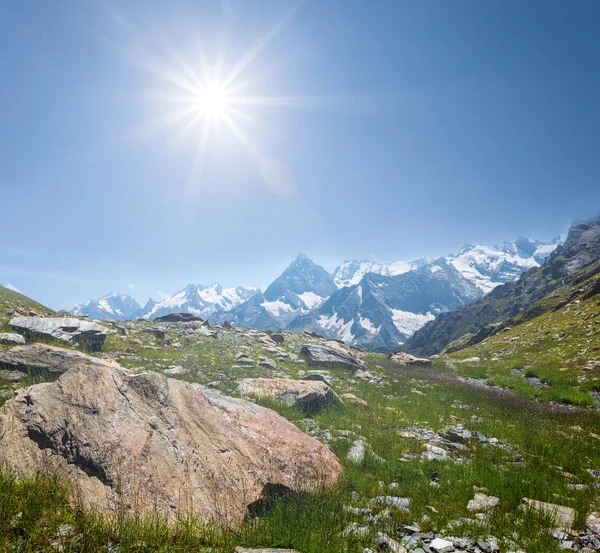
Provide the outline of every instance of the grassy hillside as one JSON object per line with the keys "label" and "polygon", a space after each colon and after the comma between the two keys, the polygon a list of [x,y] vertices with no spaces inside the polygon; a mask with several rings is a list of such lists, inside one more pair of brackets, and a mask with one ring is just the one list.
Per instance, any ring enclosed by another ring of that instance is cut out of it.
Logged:
{"label": "grassy hillside", "polygon": [[52,315],[54,312],[45,306],[33,300],[22,294],[9,289],[0,285],[0,330],[9,328],[7,324],[10,318],[18,314],[27,315],[31,311],[38,313],[40,315]]}
{"label": "grassy hillside", "polygon": [[[444,357],[452,361],[460,375],[480,378],[491,384],[511,389],[526,397],[590,406],[600,399],[600,261],[577,273],[569,285],[562,287],[531,306],[518,315],[503,322],[493,329],[493,335],[478,343],[468,344],[477,338],[473,335],[467,335],[448,346]],[[478,358],[471,362],[463,360]]]}
{"label": "grassy hillside", "polygon": [[[305,431],[324,442],[342,459],[345,475],[336,487],[313,494],[281,497],[259,518],[249,518],[238,531],[218,530],[192,517],[181,519],[169,526],[163,518],[144,518],[120,512],[95,515],[70,503],[68,482],[58,483],[44,476],[18,482],[6,474],[0,475],[0,551],[139,552],[211,551],[232,553],[236,545],[294,548],[301,553],[363,552],[379,531],[401,541],[406,525],[417,523],[424,532],[486,540],[492,534],[503,551],[525,550],[531,553],[559,553],[561,541],[552,535],[554,525],[546,518],[521,507],[523,496],[572,507],[577,511],[575,531],[584,529],[586,515],[599,507],[594,473],[588,471],[600,467],[600,413],[554,407],[501,394],[429,369],[403,368],[380,354],[364,354],[363,359],[375,379],[356,377],[351,370],[313,367],[332,376],[332,387],[340,394],[351,392],[366,401],[367,405],[352,403],[322,411],[309,419],[298,409],[269,404]],[[121,323],[127,334],[111,334],[103,352],[133,370],[166,371],[169,366],[181,365],[187,372],[176,377],[213,386],[232,394],[240,377],[277,375],[298,378],[310,368],[296,356],[307,336],[285,333],[285,342],[277,347],[288,356],[277,362],[277,370],[259,366],[239,367],[234,358],[239,350],[254,358],[274,355],[260,343],[260,332],[214,329],[215,335],[181,332],[182,325],[161,325],[166,335],[161,338],[148,331],[158,325],[144,322]],[[479,519],[466,506],[477,490],[501,499],[498,508]],[[407,512],[371,503],[372,498],[387,495],[411,499]],[[362,437],[369,447],[363,460],[355,464],[346,456],[353,442]],[[443,439],[445,431],[459,427],[471,432],[476,438],[453,444]],[[426,456],[431,443],[446,451],[442,459]],[[367,529],[359,534],[343,533],[353,522]],[[373,518],[358,509],[372,509]]]}

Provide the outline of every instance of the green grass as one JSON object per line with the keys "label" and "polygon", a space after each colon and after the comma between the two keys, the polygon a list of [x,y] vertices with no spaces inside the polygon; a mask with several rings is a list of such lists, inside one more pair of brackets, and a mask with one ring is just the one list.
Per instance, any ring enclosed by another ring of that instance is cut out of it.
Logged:
{"label": "green grass", "polygon": [[[600,469],[600,414],[594,411],[552,406],[529,399],[553,399],[566,404],[572,391],[572,403],[582,403],[594,381],[577,382],[578,371],[564,371],[532,363],[525,353],[488,363],[489,353],[480,350],[448,356],[457,369],[447,368],[445,359],[437,360],[433,369],[404,368],[377,354],[365,354],[368,370],[384,379],[380,386],[355,378],[352,371],[329,367],[311,367],[290,359],[307,339],[301,335],[286,335],[286,342],[278,347],[290,356],[277,363],[277,369],[236,366],[235,355],[240,351],[257,361],[260,355],[273,358],[247,330],[220,331],[217,339],[194,335],[180,337],[166,325],[168,340],[158,340],[145,331],[153,323],[127,323],[129,335],[109,335],[102,352],[130,369],[163,371],[172,365],[183,365],[189,372],[176,378],[211,385],[233,395],[240,378],[264,376],[296,377],[310,370],[328,371],[338,394],[351,392],[368,402],[368,406],[350,403],[314,414],[309,425],[300,409],[265,401],[260,401],[327,444],[339,456],[345,469],[343,479],[331,490],[278,498],[267,510],[235,530],[210,527],[191,517],[169,523],[159,516],[138,518],[119,513],[97,515],[68,502],[69,484],[41,476],[18,482],[4,473],[0,477],[0,551],[54,551],[59,545],[64,552],[120,551],[125,552],[233,551],[236,545],[293,548],[303,553],[360,552],[371,545],[373,534],[380,530],[397,539],[404,524],[418,523],[422,530],[449,535],[496,536],[504,549],[523,547],[528,552],[551,553],[560,551],[557,540],[550,536],[551,522],[520,507],[524,497],[574,507],[578,514],[575,527],[582,530],[587,512],[600,508],[598,493],[588,469]],[[472,440],[461,450],[451,451],[449,460],[423,460],[424,442],[401,434],[412,426],[437,432],[456,424],[510,445],[510,450]],[[369,523],[371,534],[362,538],[346,537],[341,532],[353,521],[364,525],[365,519],[345,512],[344,505],[367,508],[384,517],[380,523]],[[500,498],[500,504],[481,527],[466,507],[477,489]],[[381,494],[412,499],[408,513],[371,506],[370,499]],[[364,436],[369,445],[364,461],[356,465],[345,458],[354,440]],[[455,379],[456,373],[512,390],[513,395]],[[512,374],[515,369],[542,379],[550,388],[538,388],[528,383],[523,376]],[[482,363],[457,363],[459,357],[480,355]],[[499,338],[512,336],[509,330]]]}

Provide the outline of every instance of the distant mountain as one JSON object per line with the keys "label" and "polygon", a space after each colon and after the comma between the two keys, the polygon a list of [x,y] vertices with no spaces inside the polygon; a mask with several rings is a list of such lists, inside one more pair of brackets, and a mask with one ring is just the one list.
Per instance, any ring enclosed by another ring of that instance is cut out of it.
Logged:
{"label": "distant mountain", "polygon": [[86,315],[93,318],[100,319],[125,320],[131,319],[133,315],[141,309],[137,301],[128,295],[116,293],[112,293],[103,296],[95,300],[89,300],[71,309],[70,313],[74,315]]}
{"label": "distant mountain", "polygon": [[244,327],[254,327],[269,330],[286,328],[297,316],[305,313],[317,307],[336,291],[337,287],[331,274],[303,254],[299,255],[280,276],[272,282],[265,292],[257,295],[221,317],[237,326]]}
{"label": "distant mountain", "polygon": [[498,246],[490,247],[479,245],[474,246],[466,245],[455,255],[449,255],[447,258],[462,275],[473,282],[485,293],[489,292],[499,285],[515,280],[524,272],[540,265],[549,254],[561,243],[559,238],[554,239],[552,243],[548,244],[521,237],[514,242],[505,242]]}
{"label": "distant mountain", "polygon": [[396,276],[419,268],[431,262],[431,260],[424,258],[407,262],[399,261],[388,263],[378,263],[370,260],[354,261],[345,261],[334,270],[334,280],[336,285],[340,288],[357,284],[366,274],[371,273],[387,276]]}
{"label": "distant mountain", "polygon": [[[521,274],[538,266],[558,246],[558,239],[549,244],[525,238],[519,238],[513,242],[505,242],[498,246],[466,245],[457,253],[434,260],[421,258],[405,262],[380,263],[372,261],[345,261],[336,268],[333,275],[301,253],[278,278],[274,280],[264,292],[241,287],[225,289],[217,283],[208,287],[191,284],[170,297],[157,302],[150,299],[144,308],[117,304],[114,294],[78,306],[73,312],[89,315],[96,318],[142,318],[150,320],[173,312],[188,312],[213,322],[230,322],[236,326],[272,330],[311,328],[330,337],[377,349],[395,349],[416,331],[442,313],[473,301],[501,285],[518,279]],[[357,302],[359,293],[364,298]]]}
{"label": "distant mountain", "polygon": [[[534,240],[520,237],[515,242],[505,242],[498,246],[466,245],[461,248],[457,254],[451,254],[445,257],[464,277],[471,281],[485,293],[491,291],[494,287],[516,279],[524,272],[540,265],[543,261],[557,246],[561,242],[558,237],[548,244]],[[425,257],[406,262],[398,261],[390,263],[379,263],[367,260],[359,261],[345,261],[334,272],[334,279],[338,287],[351,286],[357,284],[365,274],[372,273],[388,276],[394,276],[418,269],[432,262]]]}
{"label": "distant mountain", "polygon": [[462,276],[456,268],[443,257],[430,263],[394,276],[366,273],[358,284],[341,288],[319,307],[306,314],[295,319],[288,327],[292,330],[310,328],[325,336],[370,349],[387,351],[396,349],[418,328],[441,313],[473,301],[484,294],[474,284]]}
{"label": "distant mountain", "polygon": [[136,317],[150,320],[171,313],[182,312],[191,313],[205,319],[215,320],[220,314],[230,311],[255,295],[258,291],[254,289],[241,287],[231,288],[224,288],[216,283],[207,287],[199,285],[190,284],[170,297],[158,302],[150,299],[146,306],[135,313]]}
{"label": "distant mountain", "polygon": [[542,266],[533,268],[521,275],[519,279],[496,287],[487,295],[473,303],[451,312],[440,315],[435,321],[430,322],[412,336],[404,346],[406,350],[417,354],[428,355],[439,353],[449,344],[468,334],[481,332],[482,340],[486,333],[485,328],[510,318],[515,317],[565,284],[575,273],[600,260],[600,215],[595,218],[573,224],[564,244],[555,248],[546,258]]}

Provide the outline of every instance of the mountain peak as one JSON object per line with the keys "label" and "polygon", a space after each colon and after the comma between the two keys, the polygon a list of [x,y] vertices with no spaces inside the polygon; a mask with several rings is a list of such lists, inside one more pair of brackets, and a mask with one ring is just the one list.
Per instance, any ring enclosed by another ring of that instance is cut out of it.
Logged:
{"label": "mountain peak", "polygon": [[300,264],[307,263],[314,264],[314,261],[306,255],[300,252],[292,263],[295,264]]}

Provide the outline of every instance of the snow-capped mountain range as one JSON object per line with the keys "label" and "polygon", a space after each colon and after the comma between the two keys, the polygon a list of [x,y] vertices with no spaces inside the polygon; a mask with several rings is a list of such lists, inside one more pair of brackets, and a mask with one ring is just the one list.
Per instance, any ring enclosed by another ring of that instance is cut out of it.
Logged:
{"label": "snow-capped mountain range", "polygon": [[539,265],[561,242],[557,238],[549,244],[519,237],[515,242],[506,242],[498,246],[466,245],[457,253],[433,260],[422,258],[406,262],[379,263],[372,261],[345,261],[331,274],[301,253],[280,276],[264,291],[248,288],[224,288],[217,284],[207,287],[191,284],[170,297],[159,302],[150,299],[143,309],[130,296],[111,294],[94,301],[89,300],[73,309],[71,313],[99,318],[128,319],[142,318],[150,320],[172,312],[188,312],[213,322],[230,322],[236,326],[258,328],[266,330],[299,330],[310,328],[327,337],[368,348],[382,350],[394,350],[423,325],[441,313],[474,301],[501,284],[515,280],[524,272]]}
{"label": "snow-capped mountain range", "polygon": [[112,293],[101,297],[96,300],[88,300],[81,304],[74,307],[70,312],[75,315],[86,315],[93,318],[102,319],[125,320],[133,318],[142,308],[135,299],[126,294]]}
{"label": "snow-capped mountain range", "polygon": [[258,290],[244,287],[224,288],[216,283],[207,287],[200,285],[190,284],[170,297],[158,302],[150,301],[140,312],[136,313],[137,317],[149,320],[174,312],[184,312],[191,313],[204,319],[209,319],[221,313],[230,311],[252,297]]}

